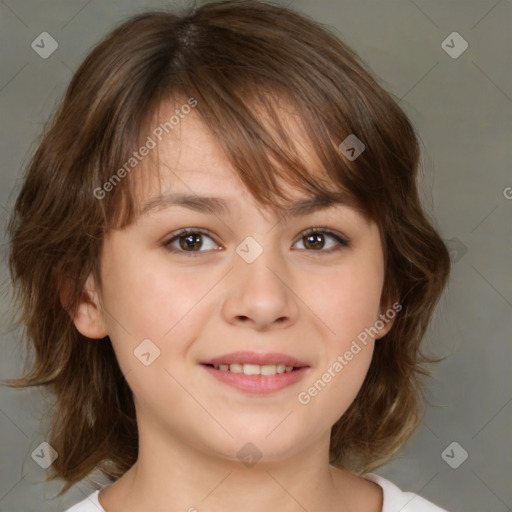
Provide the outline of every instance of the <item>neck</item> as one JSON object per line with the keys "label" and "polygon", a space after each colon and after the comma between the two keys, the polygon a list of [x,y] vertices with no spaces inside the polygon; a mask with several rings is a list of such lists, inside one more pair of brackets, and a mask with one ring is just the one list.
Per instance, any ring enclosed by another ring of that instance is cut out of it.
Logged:
{"label": "neck", "polygon": [[261,459],[249,468],[237,459],[229,459],[179,443],[176,439],[160,438],[153,431],[151,436],[139,435],[139,456],[137,462],[123,477],[100,494],[100,502],[107,512],[140,512],[150,510],[156,512],[174,510],[193,512],[205,510],[213,512],[259,512],[277,509],[283,512],[303,512],[307,510],[335,510],[341,512],[358,509],[354,506],[357,502],[354,490],[355,475],[332,468],[328,462],[329,435],[285,460],[268,461]]}

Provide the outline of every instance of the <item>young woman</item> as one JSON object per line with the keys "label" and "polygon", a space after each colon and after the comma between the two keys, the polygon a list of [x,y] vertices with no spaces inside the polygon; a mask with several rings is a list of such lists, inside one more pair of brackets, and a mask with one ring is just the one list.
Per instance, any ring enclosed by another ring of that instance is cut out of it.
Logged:
{"label": "young woman", "polygon": [[11,386],[49,386],[56,398],[47,446],[51,477],[66,480],[62,493],[98,468],[112,481],[69,510],[74,512],[206,511],[248,510],[371,512],[442,511],[438,506],[370,472],[391,458],[410,436],[422,417],[422,375],[428,375],[420,343],[449,274],[449,252],[420,204],[417,187],[419,144],[408,118],[350,49],[318,24],[286,8],[256,1],[211,2],[184,14],[149,12],[133,17],[114,30],[87,57],[74,76],[63,101],[28,168],[10,221],[11,248],[10,267],[26,338],[35,355],[31,371]]}

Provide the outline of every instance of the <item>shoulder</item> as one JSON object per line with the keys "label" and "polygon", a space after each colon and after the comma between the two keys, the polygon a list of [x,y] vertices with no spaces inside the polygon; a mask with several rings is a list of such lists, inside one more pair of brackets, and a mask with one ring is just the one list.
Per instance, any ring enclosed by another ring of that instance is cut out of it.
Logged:
{"label": "shoulder", "polygon": [[382,477],[372,473],[368,473],[361,476],[376,483],[382,487],[383,491],[383,503],[382,512],[396,512],[397,509],[403,512],[449,512],[422,497],[412,492],[403,492],[400,488],[390,481]]}
{"label": "shoulder", "polygon": [[65,512],[105,512],[98,500],[99,490],[97,490],[92,493],[85,499],[64,511]]}

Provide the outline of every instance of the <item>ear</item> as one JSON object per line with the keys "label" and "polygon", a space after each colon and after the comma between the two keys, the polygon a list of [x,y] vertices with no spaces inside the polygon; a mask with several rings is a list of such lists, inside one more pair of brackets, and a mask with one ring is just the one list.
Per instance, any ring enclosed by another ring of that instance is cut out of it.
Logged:
{"label": "ear", "polygon": [[[94,339],[100,339],[109,335],[103,314],[103,309],[100,302],[98,292],[92,272],[87,279],[81,294],[78,304],[74,310],[66,309],[78,331],[86,337]],[[62,277],[59,281],[60,298],[62,306],[67,308],[71,294],[71,283],[69,277]]]}
{"label": "ear", "polygon": [[394,302],[390,301],[384,306],[386,307],[381,307],[379,316],[376,322],[376,327],[379,328],[379,333],[375,336],[375,340],[380,339],[386,335],[390,331],[394,324],[397,316],[402,308],[401,304],[396,300]]}

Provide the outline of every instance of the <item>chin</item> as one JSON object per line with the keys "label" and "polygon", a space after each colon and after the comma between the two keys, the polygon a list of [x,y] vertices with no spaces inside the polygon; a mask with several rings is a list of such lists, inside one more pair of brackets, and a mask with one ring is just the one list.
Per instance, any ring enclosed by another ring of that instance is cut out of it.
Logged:
{"label": "chin", "polygon": [[206,440],[210,446],[212,451],[216,456],[233,461],[239,461],[243,463],[254,461],[269,462],[283,460],[290,457],[300,451],[300,447],[306,444],[306,439],[299,435],[295,436],[287,429],[278,428],[269,435],[270,430],[266,429],[258,429],[253,427],[252,429],[238,430],[227,429],[233,435],[233,439],[226,435],[219,434],[217,441],[212,444],[212,438],[210,437]]}

